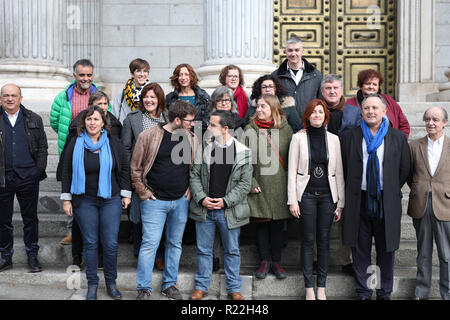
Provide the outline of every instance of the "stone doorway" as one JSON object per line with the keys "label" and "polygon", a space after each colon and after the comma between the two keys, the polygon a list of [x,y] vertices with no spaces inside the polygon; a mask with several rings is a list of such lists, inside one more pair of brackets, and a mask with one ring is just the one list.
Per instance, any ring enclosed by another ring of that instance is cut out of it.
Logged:
{"label": "stone doorway", "polygon": [[334,73],[342,76],[344,84],[344,95],[348,97],[354,96],[359,88],[356,84],[359,71],[369,68],[377,69],[383,74],[385,81],[382,86],[382,92],[395,97],[396,73],[396,14],[397,10],[396,1],[390,0],[274,0],[274,51],[273,60],[275,65],[279,65],[285,58],[284,53],[284,45],[287,39],[294,34],[302,39],[305,50],[305,58],[314,64],[324,74]]}

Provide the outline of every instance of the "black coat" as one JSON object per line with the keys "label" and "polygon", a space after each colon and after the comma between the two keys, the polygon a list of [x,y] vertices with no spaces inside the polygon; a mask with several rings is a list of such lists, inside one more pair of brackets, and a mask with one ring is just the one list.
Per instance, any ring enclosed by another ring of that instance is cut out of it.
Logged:
{"label": "black coat", "polygon": [[295,106],[301,119],[308,103],[313,99],[320,98],[321,94],[320,90],[322,78],[322,74],[310,63],[306,59],[302,58],[304,65],[304,73],[298,85],[297,86],[287,69],[287,59],[281,64],[279,68],[274,71],[272,75],[279,77],[286,92],[290,96],[294,97],[295,101]]}
{"label": "black coat", "polygon": [[[27,132],[28,147],[31,155],[35,163],[39,173],[40,180],[44,180],[47,176],[45,171],[47,166],[48,146],[47,138],[45,132],[43,122],[41,117],[35,113],[21,105],[20,108],[23,114],[26,134]],[[5,187],[5,148],[3,135],[5,131],[4,129],[3,114],[4,110],[0,105],[0,180],[0,187]]]}
{"label": "black coat", "polygon": [[[109,136],[110,147],[115,169],[116,180],[121,190],[131,191],[130,165],[122,143],[120,139],[114,136]],[[72,161],[74,149],[77,137],[73,137],[70,141],[68,139],[64,149],[62,169],[62,193],[70,193],[72,181]],[[77,198],[74,196],[72,199],[74,208],[78,206],[76,202]]]}
{"label": "black coat", "polygon": [[[197,109],[197,113],[195,116],[195,121],[202,121],[202,132],[206,132],[208,121],[209,123],[208,105],[210,97],[206,91],[198,87],[194,89],[195,95],[195,106]],[[175,90],[170,93],[166,95],[166,104],[168,111],[170,106],[174,102],[179,99],[179,93]]]}
{"label": "black coat", "polygon": [[[385,223],[386,245],[387,252],[392,252],[399,249],[402,208],[402,194],[401,189],[408,177],[410,172],[410,152],[406,136],[400,130],[389,128],[384,140],[383,179],[383,206]],[[344,170],[345,186],[345,206],[343,216],[343,243],[348,246],[355,247],[358,241],[360,214],[361,196],[361,188],[363,168],[363,159],[362,146],[363,136],[361,127],[356,127],[344,132],[341,142],[342,157]]]}
{"label": "black coat", "polygon": [[[77,137],[77,129],[80,122],[86,110],[82,110],[77,116],[69,125],[69,132],[63,149],[61,153],[60,159],[58,163],[56,175],[57,181],[61,181],[62,172],[63,156],[68,143],[73,137]],[[110,112],[108,111],[107,115],[108,123],[110,130],[110,136],[114,136],[118,138],[121,138],[122,125],[118,119]]]}

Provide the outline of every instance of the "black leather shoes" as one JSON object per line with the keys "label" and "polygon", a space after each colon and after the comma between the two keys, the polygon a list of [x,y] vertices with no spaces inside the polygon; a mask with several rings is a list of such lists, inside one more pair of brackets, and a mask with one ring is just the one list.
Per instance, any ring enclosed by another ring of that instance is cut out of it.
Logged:
{"label": "black leather shoes", "polygon": [[115,300],[121,300],[122,298],[122,296],[120,292],[117,288],[115,284],[111,284],[113,285],[106,285],[108,295]]}
{"label": "black leather shoes", "polygon": [[30,272],[33,273],[41,272],[42,270],[42,268],[38,261],[37,256],[29,256],[28,259],[28,264],[30,268]]}
{"label": "black leather shoes", "polygon": [[0,272],[7,270],[12,268],[13,264],[12,265],[12,260],[10,259],[11,260],[6,260],[2,258],[0,258]]}
{"label": "black leather shoes", "polygon": [[87,295],[86,296],[86,300],[97,300],[97,287],[88,287]]}

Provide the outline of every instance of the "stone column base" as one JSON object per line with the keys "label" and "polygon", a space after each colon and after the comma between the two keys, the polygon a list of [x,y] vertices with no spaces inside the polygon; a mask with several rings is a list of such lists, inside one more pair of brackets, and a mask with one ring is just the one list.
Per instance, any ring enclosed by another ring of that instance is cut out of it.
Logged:
{"label": "stone column base", "polygon": [[439,84],[431,82],[429,83],[397,83],[397,101],[404,102],[437,101],[433,98],[439,91]]}
{"label": "stone column base", "polygon": [[[19,86],[22,90],[23,104],[27,106],[27,102],[32,102],[36,105],[42,105],[43,109],[45,105],[46,110],[36,110],[39,111],[48,111],[50,106],[47,107],[48,101],[53,101],[56,95],[67,86],[73,77],[72,73],[67,69],[59,65],[45,64],[39,65],[33,64],[29,64],[25,61],[20,62],[6,63],[0,63],[0,87],[8,83],[13,83]],[[40,102],[42,103],[36,103],[36,101]]]}
{"label": "stone column base", "polygon": [[[227,65],[223,64],[224,65],[204,65],[197,69],[197,73],[200,79],[199,86],[210,94],[218,87],[221,85],[219,81],[219,77],[221,70]],[[256,79],[263,75],[271,73],[277,68],[273,65],[260,65],[240,64],[236,64],[242,71],[244,75],[244,81],[245,83],[244,88],[250,89]]]}

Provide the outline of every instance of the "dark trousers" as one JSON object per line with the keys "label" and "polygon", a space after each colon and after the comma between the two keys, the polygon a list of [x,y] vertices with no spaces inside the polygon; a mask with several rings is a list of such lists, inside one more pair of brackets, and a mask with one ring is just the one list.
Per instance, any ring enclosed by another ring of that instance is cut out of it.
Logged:
{"label": "dark trousers", "polygon": [[20,207],[23,223],[25,249],[28,256],[37,256],[39,248],[38,243],[38,224],[37,209],[39,189],[39,176],[36,169],[36,173],[24,179],[19,178],[15,173],[8,173],[5,178],[6,184],[5,188],[0,188],[0,251],[4,260],[11,260],[14,252],[13,247],[13,230],[12,219],[14,207],[14,196],[16,195]]}
{"label": "dark trousers", "polygon": [[[377,298],[390,298],[393,287],[394,252],[386,252],[385,219],[373,219],[369,217],[366,211],[366,193],[362,191],[361,196],[360,219],[358,241],[357,246],[352,248],[353,265],[355,273],[356,287],[356,291],[359,297],[364,298],[371,298],[374,289],[376,289]],[[372,237],[375,237],[376,259],[376,266],[372,266],[371,260],[372,242]]]}
{"label": "dark trousers", "polygon": [[283,245],[284,234],[283,230],[284,226],[284,220],[274,220],[267,222],[255,222],[256,230],[256,236],[257,244],[261,260],[277,262],[281,262],[281,253]]}
{"label": "dark trousers", "polygon": [[317,258],[318,264],[317,287],[325,287],[328,270],[329,258],[329,242],[331,228],[334,216],[333,213],[336,208],[336,204],[334,204],[330,193],[315,195],[304,191],[300,204],[301,252],[301,258],[305,283],[305,288],[314,288],[314,282],[313,274],[314,248],[315,241],[317,241]]}
{"label": "dark trousers", "polygon": [[428,198],[427,207],[424,216],[420,219],[413,219],[413,224],[416,231],[417,241],[417,271],[415,295],[421,298],[428,298],[432,283],[432,266],[433,244],[433,238],[436,243],[439,260],[440,270],[440,279],[439,281],[440,293],[443,300],[450,300],[450,270],[449,266],[450,254],[450,221],[439,221],[434,214],[432,203],[432,195],[430,191]]}
{"label": "dark trousers", "polygon": [[[74,258],[76,257],[81,258],[83,250],[83,241],[81,231],[77,221],[74,218],[72,225],[72,257]],[[103,250],[101,242],[101,240],[99,240],[98,245],[98,256],[99,266],[104,264],[103,263]]]}
{"label": "dark trousers", "polygon": [[121,196],[117,194],[109,199],[105,199],[83,195],[78,207],[74,208],[74,216],[78,223],[83,237],[83,255],[85,260],[86,270],[86,277],[88,281],[88,287],[97,287],[99,280],[97,275],[98,261],[98,245],[101,240],[103,251],[104,277],[107,285],[115,284],[117,276],[118,235],[122,211]]}

